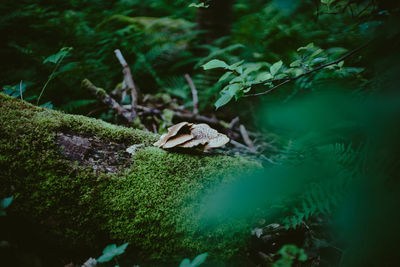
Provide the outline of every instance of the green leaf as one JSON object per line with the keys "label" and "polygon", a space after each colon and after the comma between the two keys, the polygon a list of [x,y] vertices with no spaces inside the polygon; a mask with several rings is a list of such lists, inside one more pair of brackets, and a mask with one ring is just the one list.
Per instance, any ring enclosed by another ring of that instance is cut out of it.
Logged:
{"label": "green leaf", "polygon": [[244,78],[241,76],[239,76],[234,78],[229,82],[230,84],[237,83],[242,83],[244,82]]}
{"label": "green leaf", "polygon": [[321,49],[317,49],[317,50],[313,52],[310,56],[311,60],[313,58],[322,52],[324,51]]}
{"label": "green leaf", "polygon": [[112,244],[107,246],[103,251],[103,255],[100,256],[97,260],[97,262],[107,262],[111,260],[116,256],[120,255],[124,253],[129,243],[124,243],[124,244],[118,247],[117,246],[116,244]]}
{"label": "green leaf", "polygon": [[326,54],[327,53],[332,57],[336,57],[342,55],[347,52],[348,52],[348,49],[346,49],[342,47],[332,47],[334,48],[330,48],[326,50]]}
{"label": "green leaf", "polygon": [[199,266],[204,263],[208,255],[208,253],[204,253],[199,255],[191,262],[190,263],[190,259],[186,258],[182,260],[179,266],[180,267],[195,267]]}
{"label": "green leaf", "polygon": [[14,199],[13,196],[10,197],[2,199],[0,203],[0,207],[1,209],[5,209],[10,206],[10,205]]}
{"label": "green leaf", "polygon": [[190,4],[189,7],[202,8],[207,8],[210,6],[208,5],[204,5],[206,4],[202,2],[202,3],[197,4],[193,3]]}
{"label": "green leaf", "polygon": [[285,73],[280,73],[282,74],[278,74],[275,78],[276,79],[283,79],[288,77],[289,76]]}
{"label": "green leaf", "polygon": [[24,93],[26,89],[26,84],[22,82],[22,83],[14,85],[15,86],[5,85],[3,88],[3,93],[4,93],[15,98],[21,97],[20,96],[22,91],[22,93]]}
{"label": "green leaf", "polygon": [[243,89],[244,85],[239,83],[233,83],[235,84],[231,84],[227,86],[228,88],[228,92],[232,95],[230,96],[234,96],[238,93],[237,92]]}
{"label": "green leaf", "polygon": [[230,71],[231,70],[235,70],[245,61],[243,60],[240,61],[235,63],[229,66]]}
{"label": "green leaf", "polygon": [[340,61],[337,65],[341,68],[343,67],[344,63],[344,61]]}
{"label": "green leaf", "polygon": [[221,94],[220,98],[216,101],[214,105],[215,105],[216,109],[220,108],[222,106],[226,105],[233,97],[234,96],[230,94],[229,91],[225,90],[227,91],[222,91]]}
{"label": "green leaf", "polygon": [[335,0],[321,0],[321,3],[327,5],[329,10],[330,6]]}
{"label": "green leaf", "polygon": [[208,255],[208,253],[204,253],[199,255],[192,261],[191,265],[192,267],[196,267],[202,264],[206,259]]}
{"label": "green leaf", "polygon": [[246,93],[250,91],[251,89],[251,87],[249,87],[245,89],[244,88],[243,93]]}
{"label": "green leaf", "polygon": [[108,254],[103,254],[105,255],[101,255],[96,261],[101,263],[106,262],[107,262],[111,261],[114,257],[114,255]]}
{"label": "green leaf", "polygon": [[302,62],[302,60],[297,60],[293,61],[291,64],[290,62],[290,67],[300,67]]}
{"label": "green leaf", "polygon": [[303,50],[307,50],[313,47],[314,47],[314,43],[312,42],[303,47],[298,48],[297,51],[299,52]]}
{"label": "green leaf", "polygon": [[70,47],[62,47],[59,52],[48,57],[43,61],[43,64],[46,64],[48,62],[56,64],[63,58],[69,54],[69,52],[73,49]]}
{"label": "green leaf", "polygon": [[116,248],[115,253],[118,253],[115,255],[120,255],[124,253],[126,249],[129,244],[129,242],[125,243],[120,246]]}
{"label": "green leaf", "polygon": [[220,68],[229,69],[230,66],[225,62],[221,60],[215,59],[212,60],[203,65],[202,66],[204,70],[207,70],[216,68]]}
{"label": "green leaf", "polygon": [[358,74],[364,71],[364,68],[348,67],[347,68],[346,66],[345,71],[349,73],[353,73]]}
{"label": "green leaf", "polygon": [[244,70],[243,75],[246,76],[251,73],[259,70],[262,66],[260,65],[255,65],[257,66],[252,66],[248,67]]}
{"label": "green leaf", "polygon": [[180,267],[191,267],[191,263],[189,259],[187,258],[186,258],[182,260],[179,266]]}
{"label": "green leaf", "polygon": [[273,77],[270,73],[266,72],[265,72],[258,74],[255,80],[257,81],[255,82],[263,82],[273,78]]}
{"label": "green leaf", "polygon": [[281,69],[283,62],[281,61],[279,61],[275,63],[270,67],[270,72],[272,76],[276,76],[274,75]]}
{"label": "green leaf", "polygon": [[233,72],[229,71],[230,72],[227,72],[220,77],[218,81],[218,83],[223,81],[227,79]]}
{"label": "green leaf", "polygon": [[298,260],[303,262],[307,260],[307,256],[304,252],[304,251],[299,255]]}
{"label": "green leaf", "polygon": [[319,57],[314,59],[311,61],[312,66],[313,65],[318,64],[326,61],[328,59],[324,57]]}

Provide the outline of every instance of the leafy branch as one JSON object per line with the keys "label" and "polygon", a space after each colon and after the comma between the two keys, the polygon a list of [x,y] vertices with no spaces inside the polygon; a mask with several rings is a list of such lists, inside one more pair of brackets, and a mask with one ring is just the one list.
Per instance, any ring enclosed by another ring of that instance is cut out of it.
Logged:
{"label": "leafy branch", "polygon": [[[221,60],[214,59],[201,66],[205,70],[220,68],[227,70],[218,81],[220,85],[228,83],[220,92],[220,96],[214,105],[217,109],[231,101],[232,98],[238,99],[242,97],[246,97],[264,95],[282,86],[318,71],[328,67],[336,67],[349,73],[353,72],[358,73],[362,71],[362,68],[343,68],[343,63],[345,59],[353,55],[368,45],[370,41],[363,45],[330,62],[324,64],[328,58],[348,50],[341,48],[333,48],[325,51],[311,43],[306,46],[298,48],[297,51],[299,54],[298,59],[294,61],[290,64],[290,68],[284,67],[282,61],[278,61],[271,65],[265,62],[251,63],[244,63],[244,61],[237,62],[231,65]],[[266,85],[271,88],[263,92],[248,94],[249,91],[259,85]],[[337,51],[332,53],[327,52],[332,49]],[[262,70],[267,67],[268,71]]]}
{"label": "leafy branch", "polygon": [[[355,49],[344,55],[338,59],[328,63],[324,64],[321,65],[315,68],[304,73],[293,78],[289,78],[285,79],[280,83],[273,87],[263,92],[252,94],[247,94],[242,97],[258,96],[267,94],[276,89],[284,85],[299,79],[303,77],[323,69],[329,66],[335,65],[338,64],[361,50],[371,43],[369,41],[361,46]],[[273,80],[270,82],[276,81],[278,80]]]}

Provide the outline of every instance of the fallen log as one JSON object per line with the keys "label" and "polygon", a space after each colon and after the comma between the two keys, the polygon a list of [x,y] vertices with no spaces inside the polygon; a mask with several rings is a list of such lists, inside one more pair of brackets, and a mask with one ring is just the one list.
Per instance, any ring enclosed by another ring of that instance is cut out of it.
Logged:
{"label": "fallen log", "polygon": [[[41,226],[45,233],[54,236],[57,243],[63,247],[84,251],[88,248],[98,251],[111,242],[130,242],[130,248],[136,250],[141,257],[150,259],[175,260],[205,252],[214,253],[233,253],[243,246],[243,239],[238,238],[237,233],[232,233],[233,239],[226,238],[221,231],[204,234],[198,230],[199,222],[196,221],[201,197],[222,183],[228,183],[236,178],[235,174],[248,172],[259,165],[246,159],[211,154],[184,154],[167,151],[151,146],[160,136],[134,129],[117,126],[98,120],[82,116],[64,114],[60,112],[34,106],[26,102],[0,94],[0,198],[12,195],[16,198],[8,211],[9,216],[17,215],[25,221]],[[135,145],[128,154],[126,148]]]}

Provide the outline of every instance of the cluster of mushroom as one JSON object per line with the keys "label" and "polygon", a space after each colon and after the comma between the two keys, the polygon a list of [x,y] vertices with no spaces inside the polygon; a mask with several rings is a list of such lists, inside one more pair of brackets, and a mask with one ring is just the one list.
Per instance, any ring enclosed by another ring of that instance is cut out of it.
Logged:
{"label": "cluster of mushroom", "polygon": [[176,147],[183,148],[199,148],[205,150],[222,146],[229,142],[229,138],[225,135],[220,133],[206,124],[197,124],[185,122],[181,122],[168,128],[168,133],[162,135],[158,141],[153,145],[161,148],[168,149]]}

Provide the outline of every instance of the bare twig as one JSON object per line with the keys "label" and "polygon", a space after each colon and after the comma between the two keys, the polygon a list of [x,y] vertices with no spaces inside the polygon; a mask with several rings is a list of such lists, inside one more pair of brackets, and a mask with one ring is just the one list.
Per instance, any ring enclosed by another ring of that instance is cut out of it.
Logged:
{"label": "bare twig", "polygon": [[351,51],[338,59],[328,63],[319,66],[293,78],[289,78],[280,83],[273,87],[263,92],[252,94],[248,94],[243,96],[243,97],[247,97],[263,95],[267,94],[276,89],[282,86],[298,79],[305,76],[325,68],[329,66],[337,64],[361,50],[371,43],[371,40],[363,45]]}
{"label": "bare twig", "polygon": [[20,90],[20,96],[21,100],[23,100],[23,96],[22,87],[22,81],[21,79],[19,88]]}
{"label": "bare twig", "polygon": [[253,143],[249,137],[246,129],[244,125],[241,124],[239,128],[240,130],[240,132],[242,136],[243,140],[246,144],[252,151],[256,151],[256,149]]}
{"label": "bare twig", "polygon": [[132,106],[131,115],[133,121],[136,117],[136,112],[137,100],[138,96],[137,89],[133,80],[130,68],[129,67],[120,50],[118,48],[114,51],[116,56],[123,68],[124,80],[126,84],[126,86],[130,89],[131,95],[131,102]]}
{"label": "bare twig", "polygon": [[244,145],[232,139],[230,140],[230,144],[231,144],[236,147],[240,149],[246,150],[249,154],[252,154],[257,156],[266,161],[267,161],[272,164],[276,165],[277,163],[260,153],[256,151],[254,151],[247,146]]}
{"label": "bare twig", "polygon": [[[157,134],[158,132],[158,131],[157,127],[155,123],[152,123],[152,128],[154,133]],[[153,116],[154,121],[155,119],[155,117]]]}
{"label": "bare twig", "polygon": [[198,114],[198,95],[197,90],[189,74],[185,74],[184,76],[191,89],[193,100],[193,112],[194,114]]}
{"label": "bare twig", "polygon": [[229,129],[232,130],[233,130],[236,125],[239,121],[239,117],[238,116],[233,119],[232,120],[229,125]]}
{"label": "bare twig", "polygon": [[127,84],[125,80],[126,79],[124,79],[121,86],[121,101],[122,101],[126,98],[127,92],[126,93],[127,89],[126,91],[127,87]]}
{"label": "bare twig", "polygon": [[252,150],[247,146],[240,143],[232,139],[231,138],[230,143],[233,145],[238,148],[240,148],[248,151],[252,154],[256,154],[258,153]]}
{"label": "bare twig", "polygon": [[218,128],[224,128],[218,119],[208,117],[201,115],[191,113],[179,112],[175,112],[174,115],[177,118],[183,120],[189,120],[206,123],[210,125],[211,126],[215,126]]}
{"label": "bare twig", "polygon": [[87,79],[82,80],[82,87],[86,88],[87,89],[101,101],[105,104],[107,105],[113,110],[126,119],[129,123],[133,123],[133,119],[131,115],[131,112],[126,109],[123,107],[114,99],[104,91],[104,90],[97,87],[93,84]]}

